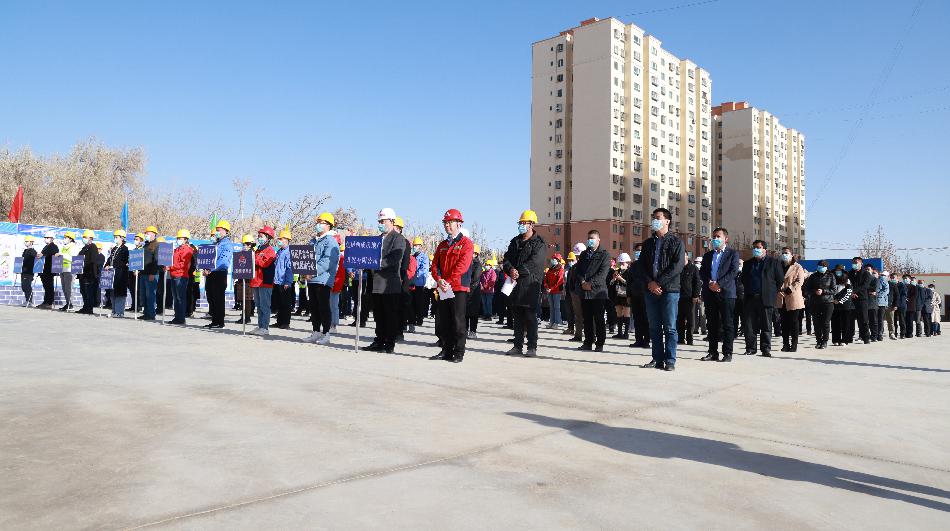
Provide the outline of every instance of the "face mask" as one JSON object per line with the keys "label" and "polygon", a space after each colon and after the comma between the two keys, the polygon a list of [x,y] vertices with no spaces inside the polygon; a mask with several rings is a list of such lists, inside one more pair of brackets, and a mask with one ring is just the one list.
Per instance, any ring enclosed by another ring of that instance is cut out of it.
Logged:
{"label": "face mask", "polygon": [[325,224],[320,223],[316,225],[316,231],[318,235],[322,235],[325,231],[326,232],[327,228]]}
{"label": "face mask", "polygon": [[918,283],[918,288],[923,288],[923,284],[922,283]]}
{"label": "face mask", "polygon": [[137,240],[135,243],[135,246],[137,247],[141,247],[145,244],[143,243],[145,242]]}
{"label": "face mask", "polygon": [[44,240],[46,244],[50,244],[53,243],[53,239],[51,238],[44,238]]}
{"label": "face mask", "polygon": [[181,246],[186,245],[186,240],[183,238],[177,240],[178,245]]}
{"label": "face mask", "polygon": [[651,227],[653,231],[658,231],[662,229],[664,225],[663,220],[654,218],[651,222]]}
{"label": "face mask", "polygon": [[571,266],[572,268],[575,263],[574,261],[573,261],[569,261],[568,260],[567,265],[570,269]]}
{"label": "face mask", "polygon": [[121,245],[121,238],[116,237],[114,240],[115,245]]}
{"label": "face mask", "polygon": [[635,251],[634,254],[634,259],[639,259],[640,255],[641,255],[641,251]]}
{"label": "face mask", "polygon": [[856,271],[861,269],[861,264],[859,263],[852,263],[852,270],[854,270]]}
{"label": "face mask", "polygon": [[819,274],[820,273],[823,274],[827,272],[827,267],[825,266],[818,266],[817,270]]}
{"label": "face mask", "polygon": [[758,258],[765,256],[765,249],[759,248],[754,248],[753,251],[753,255]]}
{"label": "face mask", "polygon": [[25,242],[25,246],[28,248],[31,248],[33,246],[33,242]]}
{"label": "face mask", "polygon": [[722,247],[724,243],[724,241],[720,238],[714,238],[712,241],[712,245],[714,249],[718,249]]}
{"label": "face mask", "polygon": [[621,263],[619,267],[620,267],[621,270],[626,270],[628,267],[628,263],[624,262],[626,263]]}
{"label": "face mask", "polygon": [[267,239],[262,237],[259,237],[257,240],[258,244],[263,246],[264,245],[267,243]]}
{"label": "face mask", "polygon": [[879,275],[876,273],[872,273],[873,278],[877,279],[878,277],[879,279]]}
{"label": "face mask", "polygon": [[790,254],[784,253],[782,255],[782,260],[785,262],[790,262],[792,257]]}
{"label": "face mask", "polygon": [[221,240],[225,238],[225,233],[222,231],[218,231],[216,234],[216,238],[219,240]]}
{"label": "face mask", "polygon": [[587,247],[590,249],[594,249],[597,242],[592,238],[589,238],[587,242]]}
{"label": "face mask", "polygon": [[417,246],[413,247],[413,253],[415,254],[419,254],[421,251],[421,247]]}
{"label": "face mask", "polygon": [[842,276],[844,272],[841,270],[836,270],[835,272],[835,276],[837,277],[841,277]]}
{"label": "face mask", "polygon": [[154,241],[153,240],[154,238],[155,237],[150,234],[146,234],[145,237],[145,241],[148,242]]}
{"label": "face mask", "polygon": [[553,259],[550,261],[552,267],[558,265],[559,262],[557,260]]}
{"label": "face mask", "polygon": [[93,243],[93,239],[91,238],[85,238],[84,240],[87,245]]}
{"label": "face mask", "polygon": [[518,226],[518,230],[519,234],[525,234],[528,230],[528,225],[524,224],[519,224]]}
{"label": "face mask", "polygon": [[905,279],[903,280],[904,284],[910,284],[910,280],[909,279]]}
{"label": "face mask", "polygon": [[897,280],[895,279],[891,279],[890,278],[889,283],[896,284],[897,282]]}
{"label": "face mask", "polygon": [[379,222],[377,228],[380,233],[384,233],[386,232],[386,228],[385,224]]}

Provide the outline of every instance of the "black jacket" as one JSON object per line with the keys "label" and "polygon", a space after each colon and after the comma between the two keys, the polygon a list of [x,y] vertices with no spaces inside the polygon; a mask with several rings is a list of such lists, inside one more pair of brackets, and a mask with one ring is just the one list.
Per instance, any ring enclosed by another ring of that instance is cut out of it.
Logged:
{"label": "black jacket", "polygon": [[373,274],[372,287],[372,294],[395,294],[402,293],[403,287],[403,280],[406,276],[406,270],[408,266],[409,242],[403,235],[392,229],[382,237],[382,243],[380,269]]}
{"label": "black jacket", "polygon": [[[685,249],[681,240],[671,233],[666,233],[660,251],[657,276],[653,275],[653,267],[655,252],[658,240],[656,234],[644,242],[640,258],[637,262],[641,264],[641,271],[643,275],[643,284],[645,288],[652,281],[656,281],[665,293],[674,293],[680,291],[680,275],[684,267]],[[645,289],[644,294],[649,291]]]}
{"label": "black jacket", "polygon": [[466,317],[478,317],[481,313],[481,300],[480,277],[482,270],[482,264],[478,256],[474,256],[470,268],[470,281],[468,298],[466,302]]}
{"label": "black jacket", "polygon": [[114,279],[112,289],[116,292],[117,296],[125,296],[128,284],[128,273],[129,251],[125,245],[114,246],[110,251],[110,254],[106,262],[106,266],[114,268]]}
{"label": "black jacket", "polygon": [[628,296],[631,300],[635,297],[643,298],[644,292],[644,288],[643,275],[639,265],[643,262],[636,259],[623,274],[627,284],[627,290]]}
{"label": "black jacket", "polygon": [[699,270],[693,264],[685,265],[680,276],[681,280],[680,289],[680,300],[691,299],[700,297],[702,290],[702,286],[699,277]]}
{"label": "black jacket", "polygon": [[[830,271],[826,271],[824,274],[816,272],[807,277],[802,288],[803,294],[807,293],[808,304],[833,303],[833,292],[835,281],[834,274]],[[822,290],[822,296],[815,295],[818,289]]]}
{"label": "black jacket", "polygon": [[768,256],[759,259],[751,259],[744,262],[740,278],[744,286],[744,291],[745,299],[749,300],[757,295],[751,289],[753,278],[752,276],[758,261],[762,260],[761,275],[761,288],[758,294],[762,301],[763,307],[774,307],[776,302],[777,294],[784,281],[784,270],[779,260]]}
{"label": "black jacket", "polygon": [[23,251],[22,255],[23,259],[22,267],[22,271],[21,275],[26,275],[33,274],[34,265],[37,254],[36,250],[32,248],[28,248]]}
{"label": "black jacket", "polygon": [[876,280],[867,269],[863,269],[855,271],[853,270],[848,273],[851,283],[853,293],[857,295],[855,302],[866,304],[873,302],[876,308],[876,296],[872,296],[871,293],[876,291]]}
{"label": "black jacket", "polygon": [[158,275],[157,255],[158,245],[157,239],[147,243],[143,246],[144,254],[144,267],[141,274],[146,275]]}
{"label": "black jacket", "polygon": [[512,238],[503,258],[503,268],[506,274],[510,276],[512,269],[517,269],[519,276],[515,281],[517,282],[508,300],[509,305],[534,308],[539,304],[543,280],[547,245],[540,235],[536,233],[526,241],[520,235]]}
{"label": "black jacket", "polygon": [[52,261],[53,257],[59,252],[59,247],[55,243],[52,243],[45,245],[41,252],[44,258],[44,265],[42,273],[47,274],[52,274]]}
{"label": "black jacket", "polygon": [[79,253],[84,258],[82,274],[81,272],[78,277],[82,281],[96,280],[96,263],[99,253],[95,243],[90,243],[83,246]]}
{"label": "black jacket", "polygon": [[[610,254],[602,248],[598,248],[595,252],[589,249],[582,253],[575,268],[577,272],[577,285],[576,292],[583,299],[608,299],[607,283],[610,272]],[[591,290],[587,291],[581,288],[581,284],[588,281],[591,285]]]}

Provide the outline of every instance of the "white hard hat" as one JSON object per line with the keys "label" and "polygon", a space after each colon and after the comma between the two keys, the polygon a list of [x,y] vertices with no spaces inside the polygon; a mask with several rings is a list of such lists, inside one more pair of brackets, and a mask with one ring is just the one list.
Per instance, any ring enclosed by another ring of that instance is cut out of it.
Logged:
{"label": "white hard hat", "polygon": [[889,276],[889,272],[885,270],[881,272],[881,275],[887,277],[885,276]]}
{"label": "white hard hat", "polygon": [[580,242],[576,244],[575,245],[573,249],[576,255],[577,254],[584,252],[587,248],[585,244]]}
{"label": "white hard hat", "polygon": [[626,253],[624,252],[619,255],[618,260],[617,258],[618,263],[627,263],[631,261],[631,257]]}
{"label": "white hard hat", "polygon": [[386,207],[380,210],[377,217],[377,220],[388,219],[394,219],[397,217],[395,211],[391,208]]}
{"label": "white hard hat", "polygon": [[467,238],[470,238],[470,231],[466,228],[462,227],[464,228],[460,228],[460,233]]}
{"label": "white hard hat", "polygon": [[48,231],[44,234],[44,238],[55,238],[55,233],[52,231]]}

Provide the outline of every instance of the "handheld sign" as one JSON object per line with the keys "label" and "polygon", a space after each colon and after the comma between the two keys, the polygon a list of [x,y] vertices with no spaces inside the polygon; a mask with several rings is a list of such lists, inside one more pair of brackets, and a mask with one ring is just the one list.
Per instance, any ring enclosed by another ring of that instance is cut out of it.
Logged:
{"label": "handheld sign", "polygon": [[45,265],[45,256],[39,255],[36,259],[34,263],[34,272],[38,272],[42,273]]}
{"label": "handheld sign", "polygon": [[380,269],[382,246],[382,236],[350,236],[345,239],[345,247],[343,265],[347,269],[363,269],[376,270]]}
{"label": "handheld sign", "polygon": [[14,258],[13,267],[13,273],[16,274],[22,274],[23,262],[23,258],[21,257],[16,257]]}
{"label": "handheld sign", "polygon": [[115,269],[103,269],[101,273],[100,280],[100,289],[113,289],[113,287],[115,276]]}
{"label": "handheld sign", "polygon": [[71,264],[70,272],[74,274],[82,274],[84,267],[85,256],[79,255],[73,257]]}
{"label": "handheld sign", "polygon": [[198,250],[196,262],[196,268],[199,269],[210,270],[214,269],[215,261],[216,261],[217,249],[215,245],[206,244],[198,246]]}
{"label": "handheld sign", "polygon": [[61,274],[63,271],[63,256],[59,255],[60,256],[53,256],[52,261],[52,274]]}
{"label": "handheld sign", "polygon": [[133,249],[129,251],[129,271],[142,271],[144,268],[144,249]]}
{"label": "handheld sign", "polygon": [[157,264],[160,266],[171,266],[173,262],[173,245],[168,242],[161,242],[158,244],[157,255]]}
{"label": "handheld sign", "polygon": [[232,275],[235,280],[250,280],[254,278],[255,266],[254,254],[253,251],[242,251],[238,252],[234,252],[232,256]]}
{"label": "handheld sign", "polygon": [[289,245],[289,251],[291,256],[292,270],[294,274],[303,275],[316,275],[316,264],[314,248],[310,245]]}

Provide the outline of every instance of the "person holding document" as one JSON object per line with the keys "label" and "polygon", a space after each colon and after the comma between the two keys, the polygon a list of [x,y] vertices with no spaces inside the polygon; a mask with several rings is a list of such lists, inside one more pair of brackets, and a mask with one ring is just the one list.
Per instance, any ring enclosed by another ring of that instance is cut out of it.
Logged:
{"label": "person holding document", "polygon": [[[538,330],[537,310],[540,299],[547,249],[545,241],[533,229],[538,220],[536,213],[528,209],[522,213],[518,223],[519,234],[511,240],[503,259],[503,267],[513,286],[508,300],[514,328],[514,345],[506,354],[515,356],[536,357]],[[525,336],[527,334],[527,350],[523,351]]]}
{"label": "person holding document", "polygon": [[474,254],[474,243],[460,232],[463,219],[461,212],[456,209],[450,209],[443,215],[443,225],[448,237],[440,242],[432,259],[431,274],[437,285],[436,289],[439,299],[437,306],[436,333],[442,343],[440,353],[428,359],[432,360],[442,360],[458,363],[463,360],[467,335],[467,322],[466,318],[467,298],[472,275],[471,266]]}

